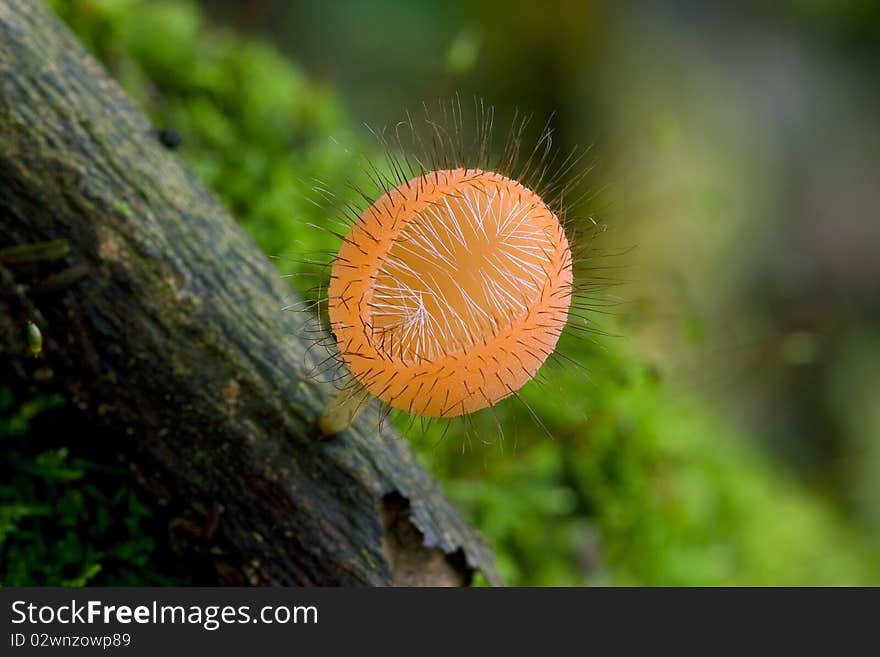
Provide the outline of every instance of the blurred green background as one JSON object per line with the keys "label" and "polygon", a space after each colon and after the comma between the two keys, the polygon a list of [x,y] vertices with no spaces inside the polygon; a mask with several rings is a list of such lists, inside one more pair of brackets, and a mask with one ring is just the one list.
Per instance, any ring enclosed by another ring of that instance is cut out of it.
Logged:
{"label": "blurred green background", "polygon": [[[296,273],[300,254],[337,246],[308,224],[334,219],[309,202],[313,178],[340,195],[361,175],[361,157],[379,152],[364,124],[390,126],[423,100],[478,95],[495,106],[502,132],[517,109],[543,119],[554,112],[555,144],[562,150],[593,145],[585,201],[573,210],[607,225],[595,247],[617,283],[600,296],[614,307],[596,326],[618,337],[565,338],[561,348],[587,372],[561,360],[523,393],[553,438],[514,400],[498,407],[503,441],[491,416],[453,425],[441,441],[437,429],[407,431],[421,458],[494,547],[502,576],[513,585],[880,584],[880,77],[880,4],[865,1],[705,2],[390,2],[284,2],[280,0],[53,0],[52,6],[160,127],[172,127],[184,137],[181,153],[285,273]],[[0,467],[0,576],[3,584],[121,584],[210,583],[210,572],[181,562],[162,511],[140,493],[107,444],[70,444],[61,428],[83,423],[63,398],[34,398],[0,381],[0,437],[6,457]]]}

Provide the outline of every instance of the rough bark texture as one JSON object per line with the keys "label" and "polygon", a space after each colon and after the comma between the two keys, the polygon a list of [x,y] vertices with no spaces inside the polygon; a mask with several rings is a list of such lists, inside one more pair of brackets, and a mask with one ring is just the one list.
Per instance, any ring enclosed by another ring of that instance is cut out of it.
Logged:
{"label": "rough bark texture", "polygon": [[[184,163],[153,136],[150,123],[58,20],[35,0],[0,0],[0,248],[59,239],[69,242],[69,253],[49,262],[26,264],[19,255],[0,263],[0,362],[23,382],[65,392],[95,425],[111,432],[138,479],[164,503],[176,503],[186,510],[176,522],[204,543],[222,582],[261,584],[376,585],[395,583],[462,584],[478,569],[495,583],[491,553],[416,461],[405,440],[387,428],[377,433],[377,413],[367,412],[353,427],[331,440],[318,440],[313,427],[331,387],[307,376],[317,356],[310,355],[302,317],[279,310],[290,301],[291,291],[212,194],[204,189]],[[26,323],[33,320],[44,333],[43,354],[36,359],[28,354]]]}

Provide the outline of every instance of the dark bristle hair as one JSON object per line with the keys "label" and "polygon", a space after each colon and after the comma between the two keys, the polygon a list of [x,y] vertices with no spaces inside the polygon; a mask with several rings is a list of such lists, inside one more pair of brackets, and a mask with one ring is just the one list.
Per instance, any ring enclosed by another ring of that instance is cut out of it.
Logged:
{"label": "dark bristle hair", "polygon": [[[599,221],[573,213],[590,195],[583,185],[594,165],[589,148],[575,147],[563,154],[553,145],[552,116],[547,120],[536,139],[527,139],[533,118],[516,112],[500,150],[492,143],[496,125],[494,108],[475,97],[470,118],[466,119],[459,96],[433,105],[423,103],[417,113],[405,112],[405,118],[389,128],[369,129],[382,152],[379,161],[365,155],[361,165],[369,186],[350,183],[344,194],[334,193],[319,181],[309,181],[314,197],[309,200],[328,214],[328,225],[307,224],[312,229],[325,231],[342,242],[350,239],[349,234],[363,213],[368,212],[376,200],[386,194],[393,206],[395,190],[434,172],[455,169],[495,172],[513,180],[538,195],[559,219],[570,247],[573,279],[570,304],[563,336],[591,340],[606,334],[595,325],[593,314],[613,312],[616,302],[606,297],[609,288],[621,282],[613,276],[617,267],[607,262],[608,255],[596,249],[595,238],[606,228]],[[343,361],[344,350],[328,330],[327,289],[331,268],[338,260],[335,252],[321,251],[294,258],[299,271],[291,276],[317,279],[317,284],[307,292],[307,300],[284,308],[309,315],[301,330],[310,341],[308,376],[328,382],[344,394],[357,395],[361,384],[349,374]],[[442,441],[453,418],[419,416],[404,409],[394,409],[387,403],[373,404],[368,396],[362,394],[353,415],[364,409],[365,421],[373,422],[378,430],[392,412],[409,417],[407,432],[418,422],[424,433],[432,423],[443,423]],[[546,363],[533,378],[537,386],[549,386],[545,365],[586,368],[557,348],[545,356]],[[517,389],[509,389],[509,394],[526,408],[529,416],[547,435],[551,434]],[[463,414],[466,444],[471,444],[471,438],[488,434],[477,430],[475,416]],[[502,425],[491,402],[486,408],[498,439],[505,437]],[[539,351],[534,344],[527,348]]]}

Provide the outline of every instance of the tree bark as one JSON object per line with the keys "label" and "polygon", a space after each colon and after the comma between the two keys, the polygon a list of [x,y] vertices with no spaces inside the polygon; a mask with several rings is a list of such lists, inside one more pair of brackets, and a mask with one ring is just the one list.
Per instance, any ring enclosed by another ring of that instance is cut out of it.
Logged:
{"label": "tree bark", "polygon": [[[0,0],[0,342],[2,363],[24,384],[62,391],[97,426],[111,433],[138,480],[164,504],[175,503],[185,510],[176,523],[206,549],[220,583],[318,585],[464,584],[477,569],[497,584],[490,551],[417,462],[406,441],[387,427],[378,430],[377,408],[363,414],[352,428],[330,440],[319,440],[314,424],[333,388],[309,374],[319,358],[305,332],[311,328],[301,314],[282,311],[293,295],[278,273],[180,158],[160,144],[148,120],[67,31],[37,0]],[[65,239],[70,249],[54,249],[54,259],[29,263],[14,246]],[[42,354],[35,359],[28,346],[27,322],[34,321],[43,334]]]}

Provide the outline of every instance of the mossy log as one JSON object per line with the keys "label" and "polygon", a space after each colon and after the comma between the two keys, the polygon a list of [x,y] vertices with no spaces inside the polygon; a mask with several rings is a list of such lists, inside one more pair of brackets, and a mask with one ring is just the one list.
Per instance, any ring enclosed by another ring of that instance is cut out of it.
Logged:
{"label": "mossy log", "polygon": [[[217,583],[306,585],[465,584],[477,569],[497,583],[490,551],[417,462],[406,441],[387,426],[379,429],[375,408],[334,439],[320,441],[314,427],[332,387],[309,375],[317,360],[302,315],[281,311],[293,294],[270,263],[176,153],[159,143],[153,125],[56,18],[36,0],[0,0],[0,251],[15,256],[0,262],[0,362],[24,385],[63,392],[101,432],[110,432],[136,478],[164,504],[178,504],[177,529],[184,527],[217,573]],[[36,359],[28,346],[28,321],[42,330],[42,351]],[[54,248],[35,247],[30,262],[25,244],[53,244]]]}

